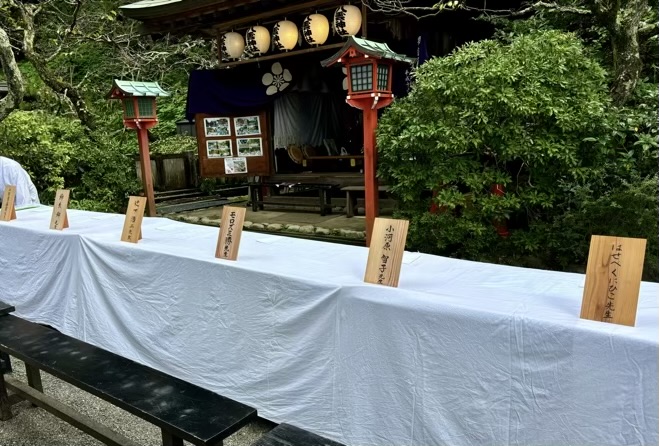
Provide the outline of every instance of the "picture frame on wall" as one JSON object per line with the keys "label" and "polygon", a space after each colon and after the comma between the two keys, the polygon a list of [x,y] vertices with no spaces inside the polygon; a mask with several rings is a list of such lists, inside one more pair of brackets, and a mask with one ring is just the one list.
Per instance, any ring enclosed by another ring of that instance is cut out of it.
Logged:
{"label": "picture frame on wall", "polygon": [[220,140],[206,140],[207,154],[207,158],[226,158],[232,156],[232,139],[222,139]]}
{"label": "picture frame on wall", "polygon": [[247,159],[244,157],[234,157],[230,158],[224,158],[225,168],[225,174],[245,174],[248,172],[247,167]]}
{"label": "picture frame on wall", "polygon": [[234,125],[236,136],[245,136],[260,135],[261,133],[260,119],[258,115],[253,116],[238,117],[234,118]]}
{"label": "picture frame on wall", "polygon": [[231,136],[230,118],[226,117],[211,117],[204,119],[204,129],[206,137],[222,137]]}
{"label": "picture frame on wall", "polygon": [[263,156],[262,138],[258,137],[259,138],[237,138],[237,156],[241,157],[258,156]]}

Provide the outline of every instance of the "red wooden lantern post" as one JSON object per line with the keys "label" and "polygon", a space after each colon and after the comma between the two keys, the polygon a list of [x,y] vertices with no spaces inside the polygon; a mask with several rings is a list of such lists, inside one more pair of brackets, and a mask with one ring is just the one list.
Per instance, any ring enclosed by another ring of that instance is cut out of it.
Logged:
{"label": "red wooden lantern post", "polygon": [[126,128],[137,129],[140,158],[141,173],[144,192],[147,198],[147,215],[151,217],[156,216],[156,211],[148,137],[148,129],[153,128],[158,122],[156,114],[156,97],[163,96],[170,96],[155,82],[137,82],[114,80],[112,90],[107,94],[107,99],[122,99],[123,113],[123,121]]}
{"label": "red wooden lantern post", "polygon": [[332,66],[336,63],[342,63],[346,68],[348,79],[348,94],[346,100],[348,104],[363,111],[364,176],[367,246],[369,246],[375,217],[379,214],[378,183],[376,176],[377,162],[377,153],[375,141],[375,132],[377,125],[377,110],[388,105],[393,101],[392,86],[392,72],[394,63],[413,63],[414,59],[395,53],[385,44],[354,37],[349,37],[343,48],[333,56],[321,62],[322,67]]}

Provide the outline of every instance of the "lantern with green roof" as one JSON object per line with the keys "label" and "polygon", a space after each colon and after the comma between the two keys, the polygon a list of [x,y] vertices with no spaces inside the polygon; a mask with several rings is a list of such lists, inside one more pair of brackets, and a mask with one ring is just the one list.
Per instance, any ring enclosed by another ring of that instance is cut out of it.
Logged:
{"label": "lantern with green roof", "polygon": [[157,82],[143,82],[118,80],[114,79],[111,91],[107,95],[108,99],[118,99],[122,100],[124,125],[128,128],[144,128],[148,129],[154,127],[158,121],[156,113],[156,98],[169,96],[169,93],[163,90]]}

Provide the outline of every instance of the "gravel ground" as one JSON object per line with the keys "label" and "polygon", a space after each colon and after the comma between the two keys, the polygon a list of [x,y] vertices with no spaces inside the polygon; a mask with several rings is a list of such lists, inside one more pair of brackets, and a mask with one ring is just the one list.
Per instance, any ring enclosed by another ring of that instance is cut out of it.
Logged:
{"label": "gravel ground", "polygon": [[[24,401],[11,407],[15,416],[9,421],[0,422],[0,446],[104,446],[102,443],[40,408],[34,407],[28,402]],[[44,391],[48,395],[144,446],[161,446],[162,442],[160,429],[96,397],[66,383],[46,373],[41,372]],[[260,419],[248,425],[224,441],[224,446],[249,446],[264,433],[271,429],[275,424]],[[13,372],[11,376],[23,382],[27,382],[23,363],[12,358]]]}

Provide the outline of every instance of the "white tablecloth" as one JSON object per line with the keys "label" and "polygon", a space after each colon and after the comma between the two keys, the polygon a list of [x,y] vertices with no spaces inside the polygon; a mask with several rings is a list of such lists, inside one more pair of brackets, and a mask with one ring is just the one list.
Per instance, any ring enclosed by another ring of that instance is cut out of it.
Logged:
{"label": "white tablecloth", "polygon": [[61,232],[48,230],[50,207],[18,210],[18,220],[0,223],[0,280],[3,300],[16,306],[18,316],[55,326],[63,332],[258,408],[259,415],[277,422],[287,422],[351,445],[658,445],[659,285],[643,282],[635,328],[579,319],[584,275],[518,268],[406,253],[398,289],[362,283],[368,250],[363,248],[244,232],[237,263],[213,258],[219,229],[145,217],[142,241],[136,245],[119,241],[124,216],[69,210],[70,228]]}

